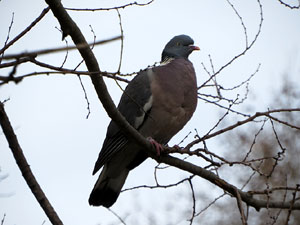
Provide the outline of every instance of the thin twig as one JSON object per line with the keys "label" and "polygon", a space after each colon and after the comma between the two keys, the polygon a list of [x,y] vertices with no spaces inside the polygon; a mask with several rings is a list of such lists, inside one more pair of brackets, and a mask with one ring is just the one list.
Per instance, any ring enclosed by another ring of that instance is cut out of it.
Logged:
{"label": "thin twig", "polygon": [[264,127],[267,120],[266,118],[264,121],[263,119],[263,122],[259,130],[256,132],[253,140],[249,150],[246,154],[243,160],[241,161],[244,162],[245,162],[251,153],[253,149],[255,144],[256,144],[256,140],[261,132],[262,132]]}
{"label": "thin twig", "polygon": [[283,121],[277,118],[270,115],[267,116],[270,118],[270,119],[282,124],[291,128],[293,128],[299,130],[300,130],[300,126],[297,126],[289,123],[285,121]]}
{"label": "thin twig", "polygon": [[[229,110],[229,111],[238,115],[240,115],[244,117],[250,117],[250,115],[245,114],[241,112],[234,110],[233,109],[228,107],[229,106],[224,106],[214,101],[210,101],[208,98],[204,98],[200,96],[202,95],[206,97],[207,95],[200,93],[198,93],[198,98],[205,101],[205,102],[213,104],[222,109]],[[224,100],[224,98],[221,99]],[[209,96],[212,97],[214,96]]]}
{"label": "thin twig", "polygon": [[115,217],[117,217],[120,222],[124,225],[126,225],[125,221],[116,213],[111,209],[109,208],[106,209],[111,212]]}
{"label": "thin twig", "polygon": [[[87,93],[81,78],[80,74],[78,74],[78,78],[80,82],[80,84],[84,93],[85,101],[86,99],[87,109],[88,113],[87,114],[86,119],[88,119],[91,112],[90,105],[90,104]],[[93,34],[93,46],[92,44],[91,49],[93,49],[95,45],[96,37],[95,33],[91,25],[90,26],[91,31]],[[74,70],[78,70],[76,69],[84,62],[83,58],[80,63],[74,68]]]}
{"label": "thin twig", "polygon": [[126,4],[119,6],[107,8],[97,8],[89,9],[87,8],[83,9],[77,8],[73,8],[65,7],[66,10],[79,11],[105,11],[119,9],[123,9],[129,6],[135,6],[133,5],[140,6],[146,6],[152,3],[155,0],[152,0],[146,3],[140,3],[134,2]]}
{"label": "thin twig", "polygon": [[123,54],[124,38],[124,34],[123,30],[122,23],[121,15],[118,9],[116,9],[118,15],[119,21],[120,30],[121,36],[120,34],[121,38],[121,42],[120,57],[119,64],[118,68],[117,73],[120,73],[120,71],[122,63]]}
{"label": "thin twig", "polygon": [[249,83],[250,80],[259,72],[261,65],[260,63],[259,63],[255,71],[251,74],[250,75],[247,79],[243,81],[239,84],[232,87],[231,88],[221,87],[222,90],[228,90],[226,91],[238,89],[239,88],[245,84]]}
{"label": "thin twig", "polygon": [[278,160],[279,161],[283,158],[285,154],[286,148],[283,147],[280,140],[279,141],[279,137],[275,128],[274,124],[272,120],[270,120],[272,129],[276,139],[277,143],[281,150],[281,151],[276,154],[278,155],[272,158],[275,160],[275,163],[274,163],[270,172],[267,176],[268,178],[271,177],[275,169],[278,164]]}
{"label": "thin twig", "polygon": [[260,21],[258,26],[258,30],[254,38],[250,44],[241,52],[235,56],[225,64],[219,68],[219,70],[214,73],[211,77],[211,78],[206,81],[201,85],[200,84],[199,89],[203,87],[212,79],[219,74],[226,68],[243,55],[245,55],[252,47],[256,42],[261,32],[261,30],[263,22],[263,13],[262,6],[260,0],[257,0],[258,6],[259,4],[260,14]]}
{"label": "thin twig", "polygon": [[300,7],[300,0],[298,0],[298,5],[293,6],[282,1],[283,0],[278,0],[280,3],[281,4],[290,9],[299,9]]}
{"label": "thin twig", "polygon": [[11,46],[22,37],[36,25],[47,13],[48,11],[49,13],[50,8],[48,7],[46,8],[45,8],[39,16],[24,30],[12,40],[7,44],[0,50],[0,54],[1,54],[7,49]]}
{"label": "thin twig", "polygon": [[288,224],[290,218],[291,212],[292,214],[292,209],[296,199],[296,195],[297,193],[300,189],[300,185],[298,184],[297,183],[295,190],[292,195],[293,195],[292,201],[291,202],[291,206],[288,211],[288,214],[286,220],[285,225],[289,225]]}
{"label": "thin twig", "polygon": [[[60,68],[64,68],[63,67],[67,60],[69,51],[67,50],[66,49],[66,54],[63,61],[61,66],[60,67]],[[63,36],[63,31],[57,27],[54,27],[60,32]],[[68,40],[66,39],[64,40],[66,44],[66,47],[68,47]]]}
{"label": "thin twig", "polygon": [[258,173],[261,174],[261,172],[259,172],[260,167],[263,165],[264,160],[261,160],[259,163],[259,164],[256,169],[255,171],[251,165],[251,169],[254,171],[252,173],[243,185],[242,184],[241,190],[243,190],[248,184],[254,176],[254,175]]}
{"label": "thin twig", "polygon": [[31,58],[27,57],[24,58],[23,58],[10,62],[6,63],[2,63],[0,64],[0,68],[5,68],[14,66],[18,64],[19,65],[23,63],[25,63],[31,61]]}
{"label": "thin twig", "polygon": [[236,188],[235,190],[237,203],[238,207],[241,217],[242,223],[243,225],[247,225],[247,219],[246,219],[242,204],[242,200],[239,192]]}
{"label": "thin twig", "polygon": [[91,112],[89,99],[88,98],[86,90],[84,86],[81,78],[79,74],[78,76],[80,83],[81,86],[83,91],[87,106],[87,110],[88,112],[86,116],[86,119],[88,119]]}
{"label": "thin twig", "polygon": [[9,26],[7,36],[5,41],[4,46],[0,51],[0,56],[1,54],[0,60],[0,64],[2,60],[2,59],[5,49],[5,48],[7,45],[7,43],[9,39],[10,34],[14,20],[14,13],[12,13],[12,17],[11,22]]}
{"label": "thin twig", "polygon": [[[268,215],[269,213],[270,217],[273,221],[270,225],[275,225],[282,211],[282,209],[279,209],[275,216],[272,216],[271,214],[271,210],[268,210]],[[286,200],[287,194],[287,190],[285,190],[283,197],[282,203],[284,203]],[[287,176],[285,182],[286,184],[287,186]],[[267,192],[267,195],[271,194],[271,192]],[[269,196],[268,197],[269,199]]]}
{"label": "thin twig", "polygon": [[163,189],[173,187],[179,186],[178,185],[190,180],[195,176],[193,175],[190,176],[190,177],[183,179],[175,183],[164,185],[158,184],[158,182],[156,182],[156,185],[141,185],[129,188],[127,188],[121,191],[122,192],[129,191],[142,188],[150,189],[163,188]]}
{"label": "thin twig", "polygon": [[227,193],[225,192],[221,195],[220,195],[217,197],[204,208],[195,215],[195,216],[199,216],[201,214],[214,204],[220,199],[224,197]]}
{"label": "thin twig", "polygon": [[226,0],[231,7],[232,8],[239,19],[241,23],[242,27],[244,31],[245,38],[246,48],[248,48],[248,38],[247,29],[243,21],[242,15],[241,17],[239,13],[240,12],[238,12],[233,4],[228,0]]}
{"label": "thin twig", "polygon": [[275,187],[267,189],[260,191],[254,190],[256,191],[248,191],[249,194],[254,195],[263,195],[269,193],[271,193],[275,191],[294,191],[294,192],[298,190],[298,191],[300,190],[294,187],[282,186],[277,186],[279,187]]}
{"label": "thin twig", "polygon": [[192,215],[190,219],[189,218],[190,224],[191,225],[193,224],[194,217],[195,219],[196,209],[196,201],[194,189],[193,184],[191,179],[188,180],[191,190],[192,198]]}
{"label": "thin twig", "polygon": [[228,108],[228,109],[224,114],[211,129],[203,136],[203,139],[205,139],[205,137],[209,135],[213,130],[219,126],[219,125],[229,113],[230,112],[230,108],[232,107],[234,103],[233,103],[229,105]]}
{"label": "thin twig", "polygon": [[4,223],[6,215],[5,212],[1,221],[1,225],[4,225]]}

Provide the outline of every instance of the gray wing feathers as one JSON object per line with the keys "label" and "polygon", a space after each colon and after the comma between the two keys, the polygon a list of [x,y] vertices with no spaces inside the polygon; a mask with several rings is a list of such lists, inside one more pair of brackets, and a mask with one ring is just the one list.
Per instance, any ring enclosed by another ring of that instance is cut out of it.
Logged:
{"label": "gray wing feathers", "polygon": [[119,151],[128,141],[128,139],[119,131],[116,135],[110,138],[106,138],[103,144],[103,146],[101,152],[100,152],[93,171],[93,175],[111,158],[114,154],[114,153]]}
{"label": "gray wing feathers", "polygon": [[[138,130],[143,123],[145,119],[145,115],[151,110],[152,104],[152,96],[149,77],[148,70],[144,70],[137,75],[128,85],[125,90],[120,100],[118,107],[118,109],[120,112],[130,124]],[[111,121],[108,127],[106,137],[94,168],[93,175],[108,161],[109,161],[114,154],[122,149],[128,142],[128,140],[126,136],[117,125],[114,121]]]}
{"label": "gray wing feathers", "polygon": [[130,82],[122,96],[119,104],[118,108],[121,113],[127,120],[131,125],[138,129],[141,124],[136,122],[137,118],[139,118],[145,115],[145,113],[151,109],[152,104],[149,104],[151,98],[152,92],[151,94],[150,80],[148,74],[149,69],[141,72]]}

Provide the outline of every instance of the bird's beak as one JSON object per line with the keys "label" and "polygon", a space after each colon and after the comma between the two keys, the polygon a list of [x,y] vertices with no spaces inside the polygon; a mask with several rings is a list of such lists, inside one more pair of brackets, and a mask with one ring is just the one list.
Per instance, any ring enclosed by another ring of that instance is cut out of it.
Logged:
{"label": "bird's beak", "polygon": [[201,49],[197,46],[190,45],[190,47],[192,50],[192,51],[196,50],[200,50]]}

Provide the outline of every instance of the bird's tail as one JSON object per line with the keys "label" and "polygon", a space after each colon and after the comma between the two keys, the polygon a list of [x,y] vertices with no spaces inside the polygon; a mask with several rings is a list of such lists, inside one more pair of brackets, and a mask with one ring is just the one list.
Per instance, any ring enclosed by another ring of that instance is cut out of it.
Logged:
{"label": "bird's tail", "polygon": [[119,174],[111,176],[113,174],[110,174],[108,170],[109,170],[105,165],[90,195],[89,200],[89,204],[95,206],[101,206],[101,205],[108,208],[113,205],[116,201],[124,184],[129,172],[129,170],[125,168]]}

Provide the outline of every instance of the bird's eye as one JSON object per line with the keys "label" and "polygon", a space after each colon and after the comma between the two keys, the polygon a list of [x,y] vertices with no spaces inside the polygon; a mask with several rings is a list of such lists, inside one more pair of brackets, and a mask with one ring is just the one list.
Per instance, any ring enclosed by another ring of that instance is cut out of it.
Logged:
{"label": "bird's eye", "polygon": [[177,41],[176,46],[180,46],[180,43],[178,42]]}

